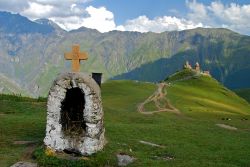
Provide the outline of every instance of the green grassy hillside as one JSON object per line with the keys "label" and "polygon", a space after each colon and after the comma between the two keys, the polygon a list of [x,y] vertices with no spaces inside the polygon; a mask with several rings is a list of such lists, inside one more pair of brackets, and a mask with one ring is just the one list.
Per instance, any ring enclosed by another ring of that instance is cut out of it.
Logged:
{"label": "green grassy hillside", "polygon": [[[52,22],[44,19],[33,22],[22,16],[4,12],[0,12],[0,16],[11,22],[10,26],[5,21],[0,26],[0,74],[19,84],[22,89],[22,95],[29,95],[33,97],[46,96],[50,86],[57,74],[71,69],[71,61],[65,61],[63,56],[65,52],[70,52],[72,44],[77,43],[81,46],[81,51],[86,51],[89,55],[88,61],[82,61],[81,71],[90,73],[93,72],[102,72],[104,80],[112,79],[121,80],[121,79],[157,82],[181,68],[185,61],[187,60],[193,65],[198,61],[203,69],[209,70],[214,77],[231,89],[246,88],[250,86],[250,75],[248,75],[250,68],[250,45],[250,37],[236,33],[227,29],[219,28],[197,28],[192,30],[176,31],[157,33],[148,32],[148,33],[113,31],[105,33],[101,33],[95,30],[82,27],[82,28],[68,32],[61,29]],[[10,89],[5,88],[5,93],[20,93],[19,89]],[[44,33],[40,26],[44,26],[54,31],[48,33]],[[30,24],[38,28],[36,33],[28,29]],[[25,33],[21,30],[24,26],[27,28]],[[0,91],[3,87],[0,82]],[[13,20],[26,20],[16,22]],[[12,32],[8,30],[17,30]],[[20,31],[17,27],[21,27]]]}
{"label": "green grassy hillside", "polygon": [[[105,116],[106,137],[108,142],[104,150],[84,160],[75,161],[63,160],[53,157],[46,157],[41,146],[45,133],[46,111],[46,103],[40,100],[24,98],[20,98],[12,96],[0,96],[0,166],[9,166],[19,160],[31,160],[28,155],[31,149],[32,145],[17,145],[12,143],[21,140],[28,141],[35,141],[35,161],[44,166],[117,166],[116,157],[116,153],[125,153],[134,156],[137,160],[129,166],[154,166],[158,167],[163,166],[192,167],[197,166],[201,167],[212,166],[228,167],[245,166],[250,166],[250,160],[249,155],[250,145],[249,141],[250,135],[250,109],[249,104],[230,91],[221,86],[218,82],[211,78],[205,77],[187,79],[174,82],[167,87],[167,96],[172,104],[181,111],[180,115],[166,112],[162,112],[154,114],[142,114],[137,111],[137,106],[152,94],[156,90],[157,86],[152,84],[128,81],[113,81],[103,84],[102,89],[102,94]],[[216,126],[218,123],[230,125],[239,128],[236,130],[229,130]],[[138,142],[141,140],[161,145],[166,147],[155,147]],[[230,118],[230,121],[222,118]]]}
{"label": "green grassy hillside", "polygon": [[168,89],[169,97],[175,106],[176,106],[183,112],[187,114],[191,114],[195,112],[197,114],[209,113],[222,114],[232,115],[243,114],[248,115],[249,114],[250,105],[243,99],[238,96],[233,92],[226,88],[221,84],[217,81],[211,77],[196,73],[192,70],[183,70],[169,77],[166,81],[171,83]]}
{"label": "green grassy hillside", "polygon": [[249,102],[250,102],[250,88],[248,89],[241,89],[235,90],[235,93],[241,97],[245,99]]}
{"label": "green grassy hillside", "polygon": [[21,86],[16,83],[12,80],[1,74],[0,75],[0,93],[9,94],[17,94],[28,95],[21,87]]}

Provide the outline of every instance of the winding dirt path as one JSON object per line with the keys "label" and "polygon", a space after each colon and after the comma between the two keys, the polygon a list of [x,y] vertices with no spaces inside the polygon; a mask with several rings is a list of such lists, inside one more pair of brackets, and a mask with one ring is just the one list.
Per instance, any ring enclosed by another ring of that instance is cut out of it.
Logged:
{"label": "winding dirt path", "polygon": [[[164,83],[159,83],[158,86],[157,90],[143,102],[138,104],[138,109],[137,107],[138,112],[142,113],[143,114],[152,114],[160,112],[171,112],[177,114],[181,114],[181,112],[170,103],[166,96],[167,94],[166,87],[167,89],[168,84]],[[149,103],[153,101],[158,110],[152,111],[145,111],[145,104]]]}

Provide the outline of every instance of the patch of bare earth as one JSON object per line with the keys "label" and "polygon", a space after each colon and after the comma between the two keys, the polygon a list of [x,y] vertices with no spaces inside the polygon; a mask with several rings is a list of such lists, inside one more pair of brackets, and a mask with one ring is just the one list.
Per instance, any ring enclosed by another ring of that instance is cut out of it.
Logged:
{"label": "patch of bare earth", "polygon": [[5,116],[7,114],[0,112],[0,116]]}
{"label": "patch of bare earth", "polygon": [[37,146],[37,142],[35,141],[14,141],[13,144],[16,145],[25,145],[26,147],[22,155],[21,160],[30,160],[32,159],[32,155],[34,151]]}
{"label": "patch of bare earth", "polygon": [[229,125],[223,124],[216,124],[216,126],[226,129],[231,130],[239,130],[237,128]]}
{"label": "patch of bare earth", "polygon": [[12,167],[37,167],[37,164],[35,163],[21,161],[19,162],[18,162],[11,166]]}
{"label": "patch of bare earth", "polygon": [[[181,112],[170,103],[166,96],[167,96],[167,92],[166,89],[168,85],[169,84],[163,83],[159,83],[158,86],[157,90],[143,102],[138,105],[138,112],[142,113],[143,114],[152,114],[160,112],[171,112],[177,114],[181,114]],[[152,111],[146,111],[146,110],[144,106],[146,106],[144,105],[151,102],[155,102],[154,103],[158,110]]]}
{"label": "patch of bare earth", "polygon": [[165,146],[163,145],[156,144],[151,142],[140,140],[139,142],[143,144],[152,146],[153,147],[165,148]]}

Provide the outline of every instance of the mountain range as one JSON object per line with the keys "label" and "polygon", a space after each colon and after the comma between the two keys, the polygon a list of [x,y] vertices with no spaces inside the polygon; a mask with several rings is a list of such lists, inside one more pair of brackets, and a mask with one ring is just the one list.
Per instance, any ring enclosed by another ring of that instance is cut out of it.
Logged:
{"label": "mountain range", "polygon": [[153,82],[157,82],[163,80],[169,75],[181,69],[184,63],[188,61],[193,65],[198,62],[203,70],[209,70],[212,76],[229,88],[233,89],[246,88],[250,87],[250,37],[248,36],[239,34],[227,29],[217,28],[198,28],[190,30],[155,33],[150,32],[146,33],[113,31],[105,33],[101,33],[96,30],[83,27],[76,30],[66,31],[62,29],[52,21],[45,19],[40,19],[32,21],[18,14],[14,14],[7,12],[0,12],[0,92],[7,93],[18,93],[30,96],[46,96],[53,80],[58,73],[71,70],[71,62],[64,60],[63,53],[71,51],[71,46],[76,43],[81,46],[81,51],[86,51],[89,55],[89,59],[81,63],[81,71],[89,73],[94,72],[103,72],[104,80],[113,79],[128,79]]}

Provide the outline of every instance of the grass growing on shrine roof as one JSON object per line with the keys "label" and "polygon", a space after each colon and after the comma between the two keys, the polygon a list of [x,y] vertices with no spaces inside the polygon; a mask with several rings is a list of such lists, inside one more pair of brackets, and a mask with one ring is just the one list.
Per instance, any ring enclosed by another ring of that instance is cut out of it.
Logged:
{"label": "grass growing on shrine roof", "polygon": [[[63,160],[53,157],[46,157],[41,146],[45,135],[46,113],[46,103],[40,100],[20,98],[5,96],[0,96],[0,166],[9,166],[19,160],[24,159],[28,146],[22,145],[14,145],[12,141],[21,140],[29,140],[37,142],[37,149],[35,152],[36,160],[40,165],[47,166],[117,166],[116,157],[116,153],[125,153],[135,157],[136,161],[129,166],[181,166],[185,167],[204,166],[218,166],[223,167],[250,166],[250,128],[250,105],[230,91],[226,89],[212,79],[203,77],[199,79],[193,79],[176,83],[167,88],[169,98],[171,103],[175,105],[183,114],[177,115],[170,113],[164,112],[151,115],[144,115],[137,112],[137,105],[142,102],[155,91],[157,87],[153,84],[128,81],[111,81],[102,85],[102,94],[105,117],[105,127],[106,131],[105,135],[108,142],[104,150],[92,156],[87,160],[73,161]],[[234,131],[217,127],[216,123],[222,123],[237,127],[239,129]],[[162,148],[154,147],[140,143],[141,140],[165,146]],[[230,122],[222,118],[231,118]]]}

